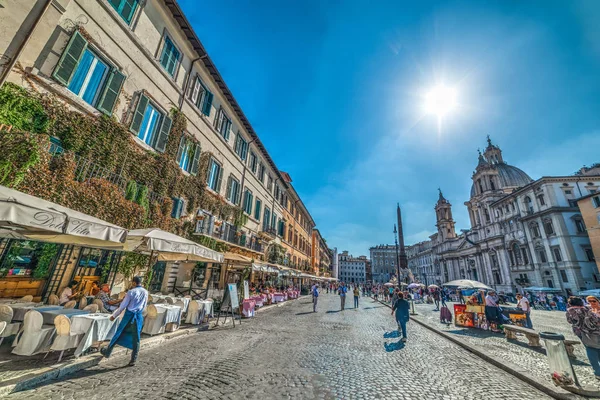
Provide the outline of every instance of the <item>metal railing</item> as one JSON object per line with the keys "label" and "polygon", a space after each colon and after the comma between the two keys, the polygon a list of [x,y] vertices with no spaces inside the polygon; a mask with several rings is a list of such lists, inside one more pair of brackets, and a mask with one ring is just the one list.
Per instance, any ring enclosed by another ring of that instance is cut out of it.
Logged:
{"label": "metal railing", "polygon": [[[58,144],[52,141],[51,141],[48,147],[48,151],[54,158],[64,154],[72,155],[76,164],[74,173],[76,181],[84,182],[90,179],[103,179],[117,186],[124,194],[128,183],[133,179],[128,179],[119,173],[117,173],[107,168],[101,166],[86,158],[64,149]],[[148,195],[149,202],[163,202],[165,197],[149,190]],[[136,182],[138,186],[142,186]]]}

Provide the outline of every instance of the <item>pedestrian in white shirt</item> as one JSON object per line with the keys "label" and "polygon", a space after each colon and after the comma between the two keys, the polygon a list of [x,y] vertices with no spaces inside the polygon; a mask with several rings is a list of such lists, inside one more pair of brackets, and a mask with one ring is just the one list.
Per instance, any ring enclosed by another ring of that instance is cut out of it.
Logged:
{"label": "pedestrian in white shirt", "polygon": [[142,287],[142,278],[136,275],[133,279],[134,288],[128,291],[125,297],[116,311],[115,310],[110,319],[112,321],[120,315],[125,309],[125,313],[120,323],[118,328],[109,345],[101,350],[102,355],[107,358],[110,357],[113,347],[117,344],[132,350],[131,360],[128,366],[134,366],[139,352],[141,332],[143,325],[143,311],[147,305],[148,295],[147,290]]}
{"label": "pedestrian in white shirt", "polygon": [[531,307],[528,299],[520,294],[517,294],[516,297],[518,302],[517,303],[517,307],[520,309],[525,312],[526,318],[526,328],[533,329],[532,322],[530,316]]}

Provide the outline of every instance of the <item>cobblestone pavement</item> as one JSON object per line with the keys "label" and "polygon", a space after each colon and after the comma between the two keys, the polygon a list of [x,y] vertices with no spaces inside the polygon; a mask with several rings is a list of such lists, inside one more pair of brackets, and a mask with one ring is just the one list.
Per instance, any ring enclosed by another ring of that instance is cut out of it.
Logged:
{"label": "cobblestone pavement", "polygon": [[[504,334],[469,328],[457,327],[453,324],[447,325],[439,322],[439,311],[434,311],[435,307],[431,304],[415,304],[415,309],[419,316],[420,320],[438,329],[460,337],[470,344],[481,347],[489,354],[497,358],[507,360],[526,369],[533,375],[545,380],[551,385],[552,383],[549,377],[548,364],[544,348],[538,349],[529,347],[526,337],[520,335],[517,342],[509,342],[505,339]],[[558,311],[532,310],[531,317],[534,329],[539,332],[546,331],[561,333],[568,339],[579,340],[573,333],[571,327],[566,321],[565,312]],[[598,382],[595,378],[582,344],[575,347],[576,360],[572,360],[576,374],[580,382],[598,388]],[[449,302],[448,306],[454,316],[453,303]],[[511,308],[516,305],[510,304]]]}
{"label": "cobblestone pavement", "polygon": [[[311,301],[305,298],[261,313],[237,327],[212,330],[177,340],[159,347],[142,350],[137,367],[123,367],[129,360],[125,357],[111,359],[97,366],[29,391],[10,395],[9,399],[115,399],[124,397],[150,399],[391,399],[548,399],[546,395],[417,324],[409,322],[409,339],[405,346],[400,341],[389,308],[363,296],[359,309],[339,310],[339,298],[332,294],[321,294],[318,313],[312,313]],[[346,304],[353,304],[351,296]]]}

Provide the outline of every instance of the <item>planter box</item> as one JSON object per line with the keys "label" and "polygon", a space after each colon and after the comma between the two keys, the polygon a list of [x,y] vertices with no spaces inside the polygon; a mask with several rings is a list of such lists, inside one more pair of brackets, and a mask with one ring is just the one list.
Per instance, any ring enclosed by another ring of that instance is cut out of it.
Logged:
{"label": "planter box", "polygon": [[7,277],[3,278],[0,278],[0,298],[19,298],[27,295],[31,295],[35,297],[41,297],[45,281],[46,280],[34,279],[27,277]]}

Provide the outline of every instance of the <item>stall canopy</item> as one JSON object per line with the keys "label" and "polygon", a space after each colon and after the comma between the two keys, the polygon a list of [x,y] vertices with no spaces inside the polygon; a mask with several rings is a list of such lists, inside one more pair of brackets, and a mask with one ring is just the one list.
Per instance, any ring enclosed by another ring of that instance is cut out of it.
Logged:
{"label": "stall canopy", "polygon": [[127,237],[127,229],[68,208],[0,185],[0,237],[16,239],[33,240],[62,244],[66,244],[117,250],[122,249]]}
{"label": "stall canopy", "polygon": [[581,291],[577,294],[580,296],[600,296],[600,289],[588,289],[590,290]]}
{"label": "stall canopy", "polygon": [[560,289],[553,288],[547,287],[527,287],[522,290],[529,292],[559,292],[562,290]]}
{"label": "stall canopy", "polygon": [[194,261],[213,262],[220,263],[224,262],[224,255],[220,253],[200,245],[192,241],[162,230],[157,228],[149,228],[129,231],[125,245],[125,250],[145,254],[157,253],[159,261]]}
{"label": "stall canopy", "polygon": [[481,282],[472,280],[460,279],[462,280],[456,280],[444,283],[442,286],[452,287],[465,288],[469,288],[482,289],[491,290],[491,288],[485,284]]}

